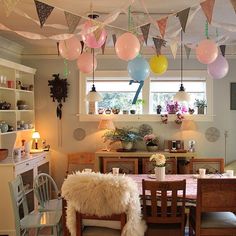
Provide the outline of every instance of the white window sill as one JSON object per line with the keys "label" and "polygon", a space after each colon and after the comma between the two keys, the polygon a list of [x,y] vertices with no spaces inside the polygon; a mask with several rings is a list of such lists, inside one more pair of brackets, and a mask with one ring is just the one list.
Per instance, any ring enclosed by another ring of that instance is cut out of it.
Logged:
{"label": "white window sill", "polygon": [[[97,114],[92,115],[90,114],[76,114],[77,117],[78,115],[79,121],[87,122],[98,121],[102,119],[112,119],[113,121],[130,122],[138,122],[142,121],[157,122],[161,122],[161,116],[156,114],[149,114],[151,115],[145,114],[130,114],[126,115],[120,114],[112,114],[108,115],[102,114],[101,115]],[[195,121],[202,122],[208,122],[213,121],[213,116],[211,115],[189,115],[188,114],[184,115],[185,120],[186,119],[191,119]],[[176,120],[177,116],[169,113],[168,118],[168,122],[173,122]]]}

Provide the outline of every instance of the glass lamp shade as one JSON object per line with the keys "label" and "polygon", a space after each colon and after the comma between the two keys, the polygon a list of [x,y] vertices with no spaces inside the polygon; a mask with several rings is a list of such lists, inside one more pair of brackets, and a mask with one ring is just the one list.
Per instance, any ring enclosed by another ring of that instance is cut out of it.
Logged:
{"label": "glass lamp shade", "polygon": [[114,122],[113,124],[112,120],[107,119],[104,119],[100,120],[100,122],[98,126],[98,129],[101,130],[107,130],[105,129],[111,130],[115,129]]}
{"label": "glass lamp shade", "polygon": [[181,127],[181,130],[184,131],[190,130],[195,131],[197,130],[197,125],[195,121],[193,120],[183,120]]}
{"label": "glass lamp shade", "polygon": [[184,101],[189,102],[190,100],[190,95],[186,92],[185,91],[185,90],[182,83],[181,82],[180,90],[176,93],[174,97],[174,101],[182,102]]}
{"label": "glass lamp shade", "polygon": [[33,139],[40,139],[40,135],[39,132],[35,131],[34,133],[33,131],[32,138]]}

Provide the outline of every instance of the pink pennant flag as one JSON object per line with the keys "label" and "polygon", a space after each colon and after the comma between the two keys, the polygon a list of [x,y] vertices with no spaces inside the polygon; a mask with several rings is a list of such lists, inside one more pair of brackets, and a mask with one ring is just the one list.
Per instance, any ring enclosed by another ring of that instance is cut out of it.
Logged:
{"label": "pink pennant flag", "polygon": [[187,22],[190,9],[191,8],[186,8],[188,9],[185,9],[177,13],[177,16],[179,19],[183,32],[185,32],[185,30]]}
{"label": "pink pennant flag", "polygon": [[168,17],[166,17],[164,18],[157,21],[157,22],[161,36],[162,36],[163,39],[164,37],[166,28],[167,22]]}
{"label": "pink pennant flag", "polygon": [[35,0],[35,4],[36,8],[40,23],[41,27],[43,26],[47,19],[50,15],[54,8],[54,7],[51,6],[36,0]]}
{"label": "pink pennant flag", "polygon": [[236,0],[230,0],[235,12],[236,14]]}
{"label": "pink pennant flag", "polygon": [[212,17],[214,5],[215,4],[215,0],[207,0],[205,1],[200,4],[203,11],[206,17],[209,24],[211,24]]}
{"label": "pink pennant flag", "polygon": [[139,28],[141,29],[143,36],[144,40],[147,46],[148,34],[149,36],[150,23],[145,25],[144,25]]}
{"label": "pink pennant flag", "polygon": [[171,52],[173,56],[174,60],[176,58],[178,46],[178,39],[176,38],[174,39],[170,42],[170,46]]}

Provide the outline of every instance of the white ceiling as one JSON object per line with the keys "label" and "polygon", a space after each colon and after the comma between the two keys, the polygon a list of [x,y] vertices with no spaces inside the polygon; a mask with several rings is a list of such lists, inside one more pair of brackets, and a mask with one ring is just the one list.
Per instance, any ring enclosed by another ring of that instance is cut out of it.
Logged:
{"label": "white ceiling", "polygon": [[[179,19],[173,14],[186,8],[191,7],[191,13],[194,12],[201,1],[199,0],[132,0],[133,2],[131,9],[133,20],[132,26],[138,26],[150,22],[150,18],[146,13],[142,3],[146,6],[147,10],[154,21],[166,15],[169,16],[167,27],[166,39],[171,40],[174,32],[180,28]],[[64,15],[64,10],[83,17],[87,17],[89,11],[91,13],[91,4],[94,12],[100,14],[99,21],[103,21],[110,13],[125,6],[130,1],[124,0],[95,0],[91,1],[87,0],[42,0],[40,1],[55,7],[53,11],[46,22],[46,24],[58,24],[66,26],[66,21]],[[3,4],[0,0],[0,22],[12,30],[17,31],[23,31],[40,34],[48,37],[49,36],[68,33],[66,29],[61,30],[45,26],[41,28],[31,19],[39,20],[38,19],[34,2],[33,0],[19,0],[15,10],[20,10],[32,18],[28,19],[13,11],[8,18],[4,11]],[[236,44],[236,14],[229,0],[216,0],[215,3],[213,17],[213,22],[209,29],[209,33],[212,38],[217,39],[226,44]],[[192,21],[187,27],[184,36],[185,43],[190,43],[195,44],[200,40],[204,38],[205,26],[205,17],[201,9],[197,11]],[[22,37],[13,32],[5,31],[0,31],[0,36],[4,37],[23,45],[26,50],[32,48],[38,48],[55,47],[57,41],[51,40],[35,40]],[[109,34],[108,45],[112,46],[111,34],[115,33],[118,35],[128,28],[128,18],[127,11],[122,12],[116,20],[106,27]],[[150,32],[149,47],[153,46],[151,36],[156,36],[160,33],[153,23]],[[84,21],[84,18],[80,23],[81,25]],[[142,33],[139,29],[137,33]]]}

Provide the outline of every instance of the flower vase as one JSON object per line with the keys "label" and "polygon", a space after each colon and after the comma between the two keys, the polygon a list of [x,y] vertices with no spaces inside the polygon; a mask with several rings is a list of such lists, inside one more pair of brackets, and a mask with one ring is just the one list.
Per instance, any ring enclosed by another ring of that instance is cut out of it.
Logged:
{"label": "flower vase", "polygon": [[165,167],[155,167],[154,171],[155,169],[155,176],[157,181],[164,181],[165,179]]}
{"label": "flower vase", "polygon": [[156,145],[146,145],[146,148],[148,152],[156,152],[158,150],[158,146]]}

